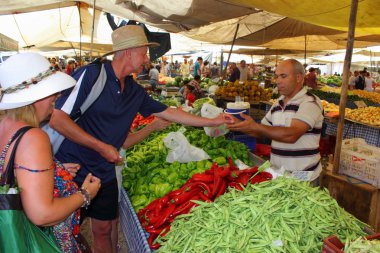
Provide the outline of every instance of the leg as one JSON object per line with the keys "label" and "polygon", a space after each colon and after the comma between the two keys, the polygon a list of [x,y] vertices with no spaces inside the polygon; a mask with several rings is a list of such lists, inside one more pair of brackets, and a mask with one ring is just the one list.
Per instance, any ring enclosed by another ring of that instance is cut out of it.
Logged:
{"label": "leg", "polygon": [[94,218],[91,218],[91,224],[93,236],[93,253],[111,253],[116,252],[113,250],[112,235],[112,230],[113,226],[112,225],[117,222],[117,219],[112,220],[108,221],[99,220]]}
{"label": "leg", "polygon": [[118,250],[118,226],[119,218],[116,218],[116,219],[112,221],[112,225],[111,238],[113,252],[116,253]]}

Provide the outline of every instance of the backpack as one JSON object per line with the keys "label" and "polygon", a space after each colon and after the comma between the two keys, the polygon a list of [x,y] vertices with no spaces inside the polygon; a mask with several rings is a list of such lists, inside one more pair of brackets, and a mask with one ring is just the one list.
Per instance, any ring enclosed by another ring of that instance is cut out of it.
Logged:
{"label": "backpack", "polygon": [[[107,79],[107,75],[105,69],[104,64],[101,64],[101,67],[99,75],[90,92],[78,111],[73,113],[72,110],[75,102],[75,98],[80,89],[83,78],[87,70],[84,70],[70,94],[66,101],[62,107],[61,110],[69,114],[71,119],[76,122],[85,112],[96,100],[100,95],[104,88]],[[55,130],[49,126],[48,123],[41,127],[49,136],[52,146],[53,150],[53,154],[56,154],[65,138],[65,137]]]}

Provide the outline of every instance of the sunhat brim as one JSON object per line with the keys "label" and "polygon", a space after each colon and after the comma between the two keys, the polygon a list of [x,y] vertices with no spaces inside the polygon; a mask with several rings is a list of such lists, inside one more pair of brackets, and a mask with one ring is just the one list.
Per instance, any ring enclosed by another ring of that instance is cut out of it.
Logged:
{"label": "sunhat brim", "polygon": [[121,51],[133,48],[143,47],[147,46],[148,47],[155,47],[160,46],[160,44],[155,42],[151,42],[142,44],[138,45],[134,45],[133,47],[128,47],[120,49],[115,50],[108,52],[101,57],[105,57],[115,53],[119,51]]}
{"label": "sunhat brim", "polygon": [[75,79],[68,75],[57,71],[57,72],[47,77],[40,81],[36,84],[9,94],[4,94],[2,99],[0,103],[0,110],[12,109],[21,107],[26,105],[31,104],[39,100],[72,87],[76,84]]}

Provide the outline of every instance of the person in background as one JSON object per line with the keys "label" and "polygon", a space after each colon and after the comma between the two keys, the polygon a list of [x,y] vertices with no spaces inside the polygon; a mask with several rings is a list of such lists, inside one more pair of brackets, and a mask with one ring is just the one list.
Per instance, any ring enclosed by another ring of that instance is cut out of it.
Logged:
{"label": "person in background", "polygon": [[53,69],[57,71],[62,71],[62,70],[61,66],[57,63],[57,59],[54,57],[53,57],[50,59],[51,69]]}
{"label": "person in background", "polygon": [[256,66],[254,64],[250,64],[248,67],[248,79],[252,79],[256,74]]}
{"label": "person in background", "polygon": [[195,93],[194,95],[194,90],[195,90],[194,86],[187,84],[183,86],[185,87],[184,90],[184,94],[186,94],[185,100],[187,101],[187,105],[190,106],[195,102],[196,98]]}
{"label": "person in background", "polygon": [[[349,74],[349,79],[348,86],[349,90],[353,90],[355,86],[355,78],[356,78],[353,74],[351,70]],[[357,72],[356,70],[355,72]]]}
{"label": "person in background", "polygon": [[78,183],[82,182],[86,173],[90,172],[102,179],[102,187],[89,209],[86,210],[86,215],[91,218],[91,224],[93,236],[93,253],[100,253],[117,252],[117,244],[118,191],[115,169],[115,165],[124,160],[119,154],[119,150],[127,139],[130,127],[135,116],[138,112],[145,117],[152,115],[170,121],[193,126],[217,126],[228,122],[223,113],[212,119],[205,118],[196,116],[175,108],[171,108],[153,99],[145,92],[143,88],[134,81],[130,74],[141,71],[144,64],[150,62],[147,53],[148,46],[157,46],[157,43],[149,43],[141,26],[133,25],[127,25],[114,30],[112,34],[113,50],[103,56],[114,54],[113,60],[104,64],[107,75],[107,79],[103,90],[97,99],[86,112],[75,122],[71,119],[69,114],[63,110],[69,97],[74,100],[74,105],[71,111],[76,114],[86,97],[86,93],[94,84],[99,72],[99,66],[91,64],[78,70],[73,78],[78,79],[86,71],[81,81],[78,91],[68,91],[62,94],[58,99],[50,121],[50,126],[66,137],[56,154],[57,158],[63,161],[71,160],[80,164],[81,168],[75,179]]}
{"label": "person in background", "polygon": [[239,81],[243,82],[247,81],[248,77],[248,67],[246,65],[246,61],[241,59],[240,64],[238,68],[240,73],[239,80]]}
{"label": "person in background", "polygon": [[230,75],[228,81],[231,82],[236,82],[234,81],[239,80],[240,76],[240,72],[236,65],[236,63],[231,63],[229,71],[230,71]]}
{"label": "person in background", "polygon": [[156,90],[158,84],[159,76],[159,71],[152,65],[154,64],[150,64],[149,75],[150,83],[152,87],[153,90]]}
{"label": "person in background", "polygon": [[194,72],[194,68],[195,68],[194,64],[193,59],[190,59],[189,62],[189,71],[192,75]]}
{"label": "person in background", "polygon": [[[233,131],[239,131],[255,137],[264,137],[272,140],[270,161],[274,169],[280,169],[282,166],[287,172],[300,171],[306,171],[310,172],[311,176],[309,180],[317,184],[317,179],[322,169],[320,161],[319,143],[323,120],[323,109],[320,99],[306,90],[303,86],[304,78],[304,68],[301,63],[293,59],[282,61],[276,68],[275,75],[278,90],[281,95],[279,99],[274,103],[270,110],[261,121],[261,124],[257,123],[249,116],[244,114],[239,115],[246,120],[240,121],[235,118],[233,123],[227,123],[228,128]],[[228,117],[234,117],[229,114]]]}
{"label": "person in background", "polygon": [[220,74],[219,76],[219,68],[216,62],[214,62],[211,68],[211,77],[212,79],[219,78]]}
{"label": "person in background", "polygon": [[316,72],[315,68],[311,67],[309,69],[309,73],[305,76],[304,83],[304,85],[313,89],[316,89],[317,87],[317,77],[315,72]]}
{"label": "person in background", "polygon": [[201,79],[199,75],[196,75],[193,80],[190,81],[189,84],[190,85],[194,87],[194,94],[196,97],[196,99],[203,98],[204,96],[204,94],[200,86],[200,81]]}
{"label": "person in background", "polygon": [[210,77],[210,68],[209,63],[206,59],[201,67],[201,75],[203,78],[207,78]]}
{"label": "person in background", "polygon": [[180,72],[182,76],[183,78],[184,76],[184,78],[189,76],[190,72],[190,67],[188,63],[186,58],[185,58],[183,63],[180,66]]}
{"label": "person in background", "polygon": [[0,182],[4,180],[3,176],[7,167],[10,155],[14,148],[14,138],[18,137],[17,133],[21,128],[32,127],[21,138],[17,148],[14,163],[14,167],[17,184],[21,190],[21,202],[26,215],[31,222],[40,227],[52,227],[55,239],[62,252],[69,253],[77,253],[81,251],[76,240],[79,232],[80,207],[88,207],[100,188],[100,180],[90,173],[85,173],[83,182],[80,189],[73,181],[72,172],[75,176],[79,168],[79,164],[62,164],[53,158],[51,146],[48,135],[39,128],[41,122],[48,118],[53,109],[53,104],[60,92],[75,85],[75,80],[64,73],[51,70],[49,61],[41,55],[34,53],[22,53],[9,57],[0,67],[0,82],[3,95],[0,101],[0,109],[2,113],[0,120],[0,147],[2,151],[0,158]]}
{"label": "person in background", "polygon": [[70,60],[67,65],[66,70],[66,74],[71,75],[72,75],[75,70],[75,62],[74,60]]}
{"label": "person in background", "polygon": [[168,76],[167,73],[167,65],[168,65],[166,61],[163,61],[160,69],[160,73],[164,76]]}
{"label": "person in background", "polygon": [[355,80],[355,89],[357,89],[364,90],[365,86],[365,82],[364,73],[363,71],[359,71],[357,76]]}
{"label": "person in background", "polygon": [[369,72],[367,72],[363,75],[365,75],[365,90],[369,92],[372,92],[373,90],[373,85],[374,81]]}
{"label": "person in background", "polygon": [[194,65],[194,78],[197,75],[201,76],[201,67],[203,64],[203,59],[202,57],[198,57],[197,60]]}

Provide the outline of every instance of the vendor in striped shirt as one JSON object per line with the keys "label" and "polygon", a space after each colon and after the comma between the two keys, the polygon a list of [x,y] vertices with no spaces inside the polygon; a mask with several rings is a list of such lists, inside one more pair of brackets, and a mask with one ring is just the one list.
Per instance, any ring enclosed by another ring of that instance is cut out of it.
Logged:
{"label": "vendor in striped shirt", "polygon": [[265,137],[272,139],[271,148],[271,156],[270,161],[274,169],[283,169],[292,173],[294,171],[310,171],[310,173],[305,173],[309,181],[316,181],[322,169],[320,161],[319,143],[323,119],[323,108],[319,98],[311,94],[303,87],[304,73],[304,69],[301,63],[293,59],[289,59],[280,63],[275,72],[275,76],[278,90],[281,95],[262,120],[261,124],[257,123],[250,117],[244,114],[240,115],[246,120],[240,121],[235,118],[233,123],[228,124],[228,128],[233,131],[240,131],[255,137]]}

